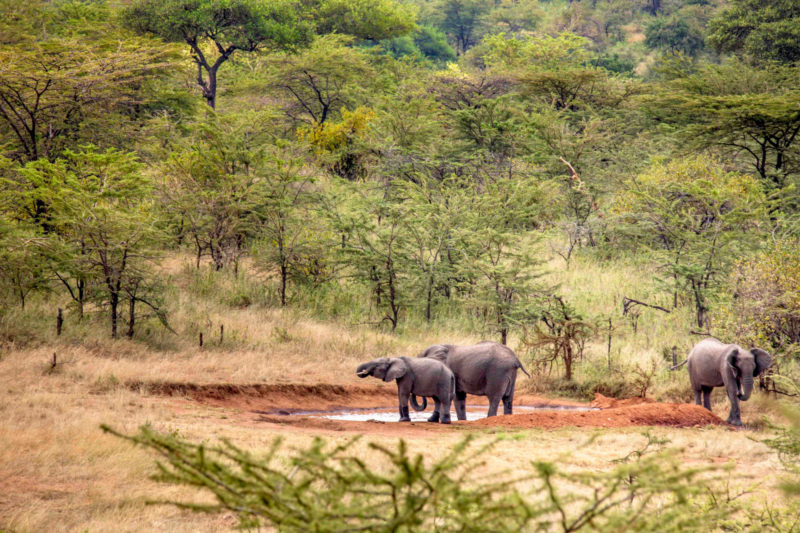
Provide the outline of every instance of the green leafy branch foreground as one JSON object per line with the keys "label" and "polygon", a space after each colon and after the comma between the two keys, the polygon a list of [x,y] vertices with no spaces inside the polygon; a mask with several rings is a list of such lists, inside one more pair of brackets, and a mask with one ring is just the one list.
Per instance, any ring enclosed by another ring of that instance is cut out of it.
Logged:
{"label": "green leafy branch foreground", "polygon": [[663,449],[664,442],[647,433],[644,447],[613,463],[608,471],[567,471],[550,462],[532,462],[528,471],[481,474],[482,458],[492,445],[476,446],[468,435],[443,457],[428,464],[420,454],[412,455],[405,441],[399,439],[396,450],[373,442],[367,445],[376,453],[365,459],[352,448],[358,437],[339,445],[330,445],[318,437],[307,447],[281,454],[282,438],[275,438],[266,453],[255,455],[225,440],[219,445],[193,444],[173,433],[161,434],[144,425],[136,435],[124,435],[103,424],[102,430],[153,450],[161,456],[154,480],[185,485],[213,493],[217,503],[155,501],[201,512],[231,512],[237,515],[241,529],[271,525],[282,531],[371,531],[375,532],[402,531],[652,531],[793,531],[797,526],[797,509],[766,507],[762,509],[747,506],[740,494],[732,494],[724,481],[724,469],[712,467],[686,467],[680,464],[673,450]]}

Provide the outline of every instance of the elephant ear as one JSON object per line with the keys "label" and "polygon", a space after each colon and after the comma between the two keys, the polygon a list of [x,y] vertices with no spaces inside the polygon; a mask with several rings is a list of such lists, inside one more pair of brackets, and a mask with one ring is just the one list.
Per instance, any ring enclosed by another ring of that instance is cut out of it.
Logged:
{"label": "elephant ear", "polygon": [[756,360],[756,367],[754,371],[754,377],[758,376],[765,370],[770,367],[772,363],[772,359],[771,355],[767,352],[758,348],[754,348],[750,350],[754,356]]}
{"label": "elephant ear", "polygon": [[732,347],[728,352],[725,357],[727,366],[729,371],[732,375],[734,379],[738,379],[740,372],[737,363],[739,351],[737,347]]}
{"label": "elephant ear", "polygon": [[389,366],[386,372],[384,379],[385,382],[389,382],[400,378],[404,376],[408,371],[408,367],[405,362],[401,359],[394,359]]}
{"label": "elephant ear", "polygon": [[446,361],[448,353],[448,347],[445,345],[434,345],[427,348],[420,357],[428,358],[432,358],[438,360],[442,362]]}

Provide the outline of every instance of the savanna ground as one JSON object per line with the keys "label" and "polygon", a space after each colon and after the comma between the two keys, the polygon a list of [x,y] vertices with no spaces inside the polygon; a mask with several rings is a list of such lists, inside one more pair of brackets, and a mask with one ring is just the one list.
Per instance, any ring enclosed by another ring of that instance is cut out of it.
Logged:
{"label": "savanna ground", "polygon": [[[394,446],[400,436],[428,459],[440,457],[466,434],[475,434],[479,443],[494,442],[484,467],[487,472],[521,471],[537,460],[558,461],[564,469],[599,470],[611,468],[614,460],[644,446],[647,421],[624,427],[580,427],[574,418],[563,427],[510,427],[472,423],[443,425],[296,421],[279,411],[342,407],[394,406],[394,385],[359,379],[353,373],[358,363],[378,355],[413,355],[429,344],[445,341],[467,343],[480,340],[480,336],[455,329],[412,327],[393,335],[366,325],[316,320],[307,313],[254,306],[236,308],[197,290],[198,276],[187,257],[166,257],[161,264],[171,274],[173,335],[153,323],[144,339],[112,341],[92,332],[100,330],[67,318],[63,335],[56,338],[52,311],[59,302],[41,300],[26,307],[26,318],[40,314],[38,335],[5,321],[0,359],[0,531],[216,531],[233,529],[237,522],[233,514],[203,515],[163,505],[147,505],[149,500],[199,500],[191,489],[161,484],[149,479],[156,471],[153,454],[100,431],[102,422],[128,435],[145,423],[162,432],[173,432],[193,442],[227,439],[246,450],[265,450],[277,435],[286,441],[282,453],[308,445],[317,435],[337,444],[364,433],[353,449],[362,457],[375,459],[369,441]],[[652,435],[669,440],[684,465],[730,465],[728,491],[760,502],[777,499],[780,465],[775,453],[759,441],[768,435],[761,422],[763,416],[777,417],[774,402],[760,393],[743,406],[744,431],[704,421],[683,428],[674,420],[652,427]],[[621,296],[642,287],[650,273],[642,269],[599,271],[589,260],[574,262],[569,271],[553,262],[553,275],[561,278],[562,287],[595,309],[613,318],[612,364],[621,369],[660,358],[663,346],[679,345],[681,360],[694,339],[680,334],[674,322],[682,317],[643,313],[636,330],[619,317]],[[663,363],[648,395],[657,400],[688,401],[691,395],[685,370],[670,374]],[[547,384],[555,381],[534,372],[531,380],[519,373],[517,405],[544,401],[570,403],[587,399],[557,398]],[[578,368],[578,380],[607,360],[607,339],[599,338],[587,348],[587,359]],[[713,395],[713,413],[724,420],[728,403],[719,389]],[[226,274],[217,278],[218,294],[226,294],[235,279]],[[198,331],[206,333],[204,347],[197,347]],[[575,413],[547,413],[549,421]],[[675,409],[648,403],[649,410]],[[555,426],[527,421],[514,425]],[[685,407],[693,417],[703,410]],[[224,340],[219,340],[219,325],[224,325]],[[44,340],[29,343],[26,335]]]}

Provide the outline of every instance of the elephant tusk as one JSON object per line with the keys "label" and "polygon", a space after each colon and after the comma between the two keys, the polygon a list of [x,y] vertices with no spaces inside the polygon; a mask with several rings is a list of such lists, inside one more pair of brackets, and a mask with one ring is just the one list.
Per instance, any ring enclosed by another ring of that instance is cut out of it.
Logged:
{"label": "elephant tusk", "polygon": [[367,371],[365,370],[363,371],[357,372],[357,375],[361,377],[365,377],[365,376],[369,375]]}

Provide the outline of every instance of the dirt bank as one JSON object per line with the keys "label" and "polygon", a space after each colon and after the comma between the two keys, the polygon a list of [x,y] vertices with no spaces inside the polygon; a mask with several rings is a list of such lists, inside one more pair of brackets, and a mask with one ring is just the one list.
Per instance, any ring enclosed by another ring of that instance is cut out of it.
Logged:
{"label": "dirt bank", "polygon": [[[150,395],[186,398],[205,405],[236,409],[256,410],[266,414],[289,414],[304,411],[324,411],[353,408],[392,407],[397,405],[397,389],[394,383],[388,384],[378,383],[366,386],[325,384],[200,384],[176,382],[151,382],[135,381],[125,384],[131,389]],[[588,404],[565,400],[557,400],[531,395],[516,395],[514,405],[525,405],[538,407],[553,406],[584,406]],[[469,404],[488,405],[487,397],[469,396]]]}

